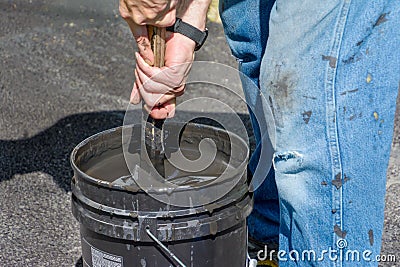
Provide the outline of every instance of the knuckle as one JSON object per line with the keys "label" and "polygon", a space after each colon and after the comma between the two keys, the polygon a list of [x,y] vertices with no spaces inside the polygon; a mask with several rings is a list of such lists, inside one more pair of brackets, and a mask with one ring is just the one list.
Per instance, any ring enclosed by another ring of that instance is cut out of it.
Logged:
{"label": "knuckle", "polygon": [[171,10],[173,11],[168,12],[166,16],[164,17],[163,22],[164,25],[162,26],[167,27],[171,26],[175,23],[176,19],[176,14],[175,10]]}
{"label": "knuckle", "polygon": [[154,22],[157,18],[157,13],[149,13],[144,17],[146,17],[146,21],[149,22],[154,23]]}
{"label": "knuckle", "polygon": [[146,25],[146,18],[141,15],[135,15],[132,17],[135,24],[143,26],[144,25]]}
{"label": "knuckle", "polygon": [[179,87],[174,89],[175,96],[176,96],[178,97],[183,95],[185,91],[186,87],[187,86],[183,85]]}
{"label": "knuckle", "polygon": [[121,17],[126,20],[126,19],[130,19],[131,18],[131,14],[128,11],[125,6],[121,5],[119,7],[119,12]]}
{"label": "knuckle", "polygon": [[182,85],[182,81],[174,81],[171,85],[171,86],[174,90],[175,92],[176,88],[180,88]]}
{"label": "knuckle", "polygon": [[165,3],[160,3],[154,6],[153,7],[154,13],[156,14],[160,14],[162,16],[166,14],[169,10],[169,6],[168,2],[163,2]]}
{"label": "knuckle", "polygon": [[139,46],[149,46],[148,39],[146,37],[142,36],[136,36],[136,41]]}

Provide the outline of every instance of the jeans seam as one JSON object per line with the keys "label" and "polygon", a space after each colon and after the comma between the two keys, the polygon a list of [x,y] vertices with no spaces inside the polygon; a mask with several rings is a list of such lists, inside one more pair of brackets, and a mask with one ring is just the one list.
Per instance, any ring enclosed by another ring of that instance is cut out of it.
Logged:
{"label": "jeans seam", "polygon": [[[343,226],[343,191],[342,186],[343,173],[340,152],[340,146],[338,138],[337,111],[337,105],[335,97],[336,95],[335,80],[337,72],[337,60],[336,63],[333,67],[327,62],[326,69],[325,89],[326,95],[326,111],[327,133],[328,144],[332,167],[332,181],[335,180],[340,179],[340,187],[337,187],[332,183],[332,210],[336,210],[336,212],[333,216],[333,226],[337,223],[342,230]],[[342,39],[351,0],[344,0],[341,6],[334,32],[334,37],[331,49],[330,50],[329,56],[337,58],[338,60],[340,51]],[[332,245],[335,249],[338,238],[332,227],[333,238],[332,241]],[[337,260],[332,262],[332,267],[342,267],[344,262]]]}

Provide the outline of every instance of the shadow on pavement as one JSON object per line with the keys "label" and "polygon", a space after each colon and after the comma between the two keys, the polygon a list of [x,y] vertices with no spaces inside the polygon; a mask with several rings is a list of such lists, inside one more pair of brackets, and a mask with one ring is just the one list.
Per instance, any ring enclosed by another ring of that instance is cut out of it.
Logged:
{"label": "shadow on pavement", "polygon": [[0,140],[0,148],[2,160],[0,162],[0,182],[4,180],[10,179],[16,174],[22,174],[40,171],[50,174],[53,178],[57,185],[67,191],[70,191],[70,180],[72,176],[72,172],[69,161],[69,156],[73,148],[84,139],[89,136],[104,130],[122,125],[124,116],[124,111],[111,111],[107,112],[100,112],[77,114],[66,117],[60,120],[49,128],[30,138],[17,140],[8,141]]}
{"label": "shadow on pavement", "polygon": [[[45,130],[32,137],[24,139],[6,141],[0,139],[0,182],[10,179],[17,174],[22,174],[34,172],[43,172],[51,175],[58,186],[66,191],[71,191],[70,183],[73,173],[70,164],[69,158],[72,151],[75,146],[86,138],[101,131],[122,125],[124,117],[125,111],[106,111],[99,112],[75,114],[64,118]],[[249,118],[247,114],[238,114],[247,129],[250,129]],[[218,126],[218,124],[207,119],[202,118],[194,120],[195,122],[209,125]],[[197,118],[206,116],[202,113],[194,114]],[[230,116],[227,114],[219,114],[219,116]],[[193,118],[193,113],[189,115]]]}
{"label": "shadow on pavement", "polygon": [[81,256],[76,263],[75,266],[76,267],[83,267],[83,261]]}

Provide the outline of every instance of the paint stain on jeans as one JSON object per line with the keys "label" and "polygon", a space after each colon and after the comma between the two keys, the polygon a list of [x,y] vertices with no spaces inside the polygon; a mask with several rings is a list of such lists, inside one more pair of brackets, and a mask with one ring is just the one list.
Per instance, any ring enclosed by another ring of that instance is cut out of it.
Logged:
{"label": "paint stain on jeans", "polygon": [[376,27],[389,20],[385,17],[390,13],[384,13],[382,14],[381,14],[379,18],[377,20],[374,25],[374,27]]}
{"label": "paint stain on jeans", "polygon": [[355,89],[351,90],[348,90],[341,93],[340,92],[340,96],[341,94],[342,96],[347,94],[350,93],[354,93],[358,91],[360,89]]}
{"label": "paint stain on jeans", "polygon": [[341,174],[340,172],[335,175],[335,179],[333,181],[332,179],[332,184],[338,189],[340,189],[343,183],[341,178]]}
{"label": "paint stain on jeans", "polygon": [[294,99],[294,95],[293,91],[295,90],[297,83],[296,75],[293,74],[289,71],[281,71],[281,65],[277,65],[275,69],[275,77],[269,83],[268,89],[272,99],[271,102],[274,108],[272,109],[275,121],[277,127],[284,127],[285,120],[284,119],[285,114],[287,114],[287,110],[292,110],[294,105],[294,104],[298,103]]}
{"label": "paint stain on jeans", "polygon": [[306,111],[302,113],[303,119],[306,124],[308,124],[310,120],[312,113],[312,111]]}
{"label": "paint stain on jeans", "polygon": [[288,97],[289,95],[289,83],[290,77],[288,76],[283,76],[282,78],[276,81],[272,82],[271,83],[271,84],[274,89],[275,95],[281,97],[279,98],[284,99]]}
{"label": "paint stain on jeans", "polygon": [[374,113],[373,111],[373,116],[376,121],[380,120],[379,119],[379,114],[375,111]]}
{"label": "paint stain on jeans", "polygon": [[342,230],[337,224],[334,227],[334,232],[337,236],[341,238],[345,238],[347,234],[347,232]]}
{"label": "paint stain on jeans", "polygon": [[271,86],[271,89],[274,100],[277,104],[277,108],[291,108],[293,105],[293,94],[292,92],[295,86],[295,84],[292,80],[290,75],[285,75],[280,78],[276,80],[270,82]]}
{"label": "paint stain on jeans", "polygon": [[372,77],[371,74],[368,73],[366,80],[367,83],[370,83],[372,81]]}
{"label": "paint stain on jeans", "polygon": [[368,232],[369,240],[371,246],[373,246],[374,242],[374,236],[373,231],[371,228]]}
{"label": "paint stain on jeans", "polygon": [[322,55],[322,60],[327,61],[329,61],[329,65],[331,68],[335,68],[336,67],[337,59],[338,58],[330,56]]}
{"label": "paint stain on jeans", "polygon": [[292,103],[293,94],[293,90],[295,89],[297,82],[296,75],[288,67],[284,62],[280,62],[275,65],[274,78],[270,82],[270,89],[275,101],[279,104],[286,105],[290,108]]}
{"label": "paint stain on jeans", "polygon": [[[388,13],[382,13],[379,17],[376,21],[374,21],[376,22],[366,29],[366,32],[365,37],[362,38],[362,40],[358,41],[351,54],[348,58],[343,60],[344,65],[345,64],[354,63],[362,59],[364,56],[360,48],[365,44],[367,43],[368,39],[372,36],[374,32],[378,32],[378,31],[377,27],[388,21],[387,16],[390,12],[386,12]],[[365,55],[368,55],[369,52],[368,47],[365,51]]]}
{"label": "paint stain on jeans", "polygon": [[358,56],[355,54],[353,55],[348,58],[344,60],[343,61],[344,64],[354,63],[361,60],[362,58],[359,54]]}
{"label": "paint stain on jeans", "polygon": [[311,96],[303,95],[303,97],[307,99],[315,100],[318,98]]}

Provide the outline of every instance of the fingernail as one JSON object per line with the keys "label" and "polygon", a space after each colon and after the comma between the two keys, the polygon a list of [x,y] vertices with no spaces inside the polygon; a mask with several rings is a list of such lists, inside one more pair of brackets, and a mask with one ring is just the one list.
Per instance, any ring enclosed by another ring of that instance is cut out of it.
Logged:
{"label": "fingernail", "polygon": [[141,56],[137,51],[135,54],[136,61],[139,61]]}

